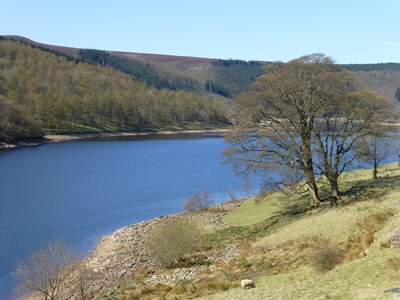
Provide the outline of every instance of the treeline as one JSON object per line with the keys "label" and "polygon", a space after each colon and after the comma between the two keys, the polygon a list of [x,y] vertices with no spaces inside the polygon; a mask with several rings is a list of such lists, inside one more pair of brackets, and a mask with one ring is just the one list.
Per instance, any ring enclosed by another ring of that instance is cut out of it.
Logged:
{"label": "treeline", "polygon": [[33,137],[39,137],[46,133],[94,132],[108,131],[141,130],[194,126],[216,126],[227,122],[223,112],[208,100],[190,93],[173,91],[165,89],[158,90],[144,83],[133,80],[132,77],[112,69],[73,60],[22,43],[3,38],[0,42],[0,141],[9,141]]}
{"label": "treeline", "polygon": [[[164,74],[160,73],[152,64],[133,59],[123,58],[111,55],[105,51],[90,49],[88,50],[79,50],[79,57],[87,61],[110,67],[130,75],[135,79],[146,83],[158,89],[166,88],[172,90],[183,90],[195,92],[202,92],[201,88],[193,78],[189,77],[175,76],[173,70],[169,70]],[[238,94],[248,91],[250,86],[258,76],[262,75],[262,63],[254,61],[233,60],[235,59],[225,60],[220,59],[212,61],[213,71],[204,86],[205,92],[214,93],[229,98],[233,98]]]}
{"label": "treeline", "polygon": [[393,70],[400,71],[400,63],[379,63],[375,64],[344,64],[340,66],[343,68],[354,72],[363,71],[376,71]]}
{"label": "treeline", "polygon": [[228,98],[233,98],[237,95],[249,91],[251,85],[263,72],[262,66],[265,64],[255,61],[232,60],[234,59],[226,60],[219,59],[212,62],[212,64],[215,69],[215,76],[211,79],[206,81],[205,86],[206,91],[218,94]]}
{"label": "treeline", "polygon": [[41,46],[40,46],[26,42],[25,41],[17,40],[11,37],[1,36],[0,34],[0,41],[4,41],[7,40],[25,45],[30,46],[30,47],[40,49],[40,50],[54,54],[57,56],[61,56],[65,57],[68,61],[73,61],[76,63],[83,61],[77,57],[75,57],[72,55],[67,55],[61,52],[54,50]]}
{"label": "treeline", "polygon": [[247,61],[235,59],[229,59],[227,60],[219,59],[217,60],[213,60],[212,62],[212,66],[215,67],[229,67],[237,65],[248,66],[263,66],[263,64],[258,61]]}
{"label": "treeline", "polygon": [[79,57],[84,60],[90,62],[110,67],[127,74],[132,76],[136,80],[145,82],[149,85],[159,89],[167,88],[175,91],[176,87],[170,83],[166,77],[158,73],[150,63],[137,60],[133,59],[124,58],[113,56],[108,53],[104,51],[92,49],[81,49],[79,52]]}

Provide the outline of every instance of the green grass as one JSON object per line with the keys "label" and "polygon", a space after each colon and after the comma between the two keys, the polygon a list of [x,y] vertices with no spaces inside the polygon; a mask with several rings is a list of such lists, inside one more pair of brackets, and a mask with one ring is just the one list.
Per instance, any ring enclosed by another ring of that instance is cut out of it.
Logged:
{"label": "green grass", "polygon": [[[373,181],[370,169],[351,172],[341,178],[340,185],[345,205],[341,204],[332,208],[328,205],[296,215],[272,229],[262,230],[255,240],[250,241],[246,247],[241,246],[242,256],[230,270],[231,274],[235,272],[252,277],[258,287],[248,290],[235,288],[199,299],[336,299],[399,299],[400,295],[395,293],[385,293],[385,290],[400,286],[400,249],[389,248],[391,232],[400,229],[400,169],[396,163],[381,167],[378,174],[379,178]],[[277,206],[276,195],[264,199],[258,203],[251,198],[239,208],[227,214],[224,220],[232,226],[253,228],[272,218],[277,218],[289,209]],[[348,256],[331,270],[321,273],[313,264],[313,254],[323,243],[329,243],[343,250]],[[326,186],[321,180],[321,189],[323,193]]]}
{"label": "green grass", "polygon": [[[332,208],[328,203],[323,203],[317,209],[300,209],[306,207],[305,196],[292,199],[289,206],[283,206],[282,195],[277,193],[261,198],[249,198],[238,208],[226,214],[223,220],[230,226],[215,232],[209,232],[202,252],[192,254],[205,261],[204,270],[200,271],[190,280],[170,285],[143,286],[143,282],[150,272],[143,271],[143,278],[137,275],[132,280],[140,284],[139,288],[134,284],[128,284],[121,288],[119,299],[214,299],[218,300],[269,299],[399,299],[400,295],[395,293],[385,293],[385,290],[400,286],[400,249],[390,248],[390,237],[392,232],[400,229],[400,169],[396,163],[379,168],[378,179],[373,181],[371,169],[345,173],[340,180],[340,187],[344,200]],[[230,260],[207,260],[210,254],[221,252],[233,248],[237,254]],[[255,282],[256,288],[245,290],[240,289],[240,279],[251,277]],[[318,179],[320,191],[323,198],[329,195],[329,187],[324,180]]]}
{"label": "green grass", "polygon": [[263,201],[259,202],[254,197],[247,200],[237,209],[228,213],[224,218],[224,222],[232,226],[250,226],[256,224],[265,220],[273,216],[278,212],[281,211],[281,207],[279,205],[278,199],[273,196]]}

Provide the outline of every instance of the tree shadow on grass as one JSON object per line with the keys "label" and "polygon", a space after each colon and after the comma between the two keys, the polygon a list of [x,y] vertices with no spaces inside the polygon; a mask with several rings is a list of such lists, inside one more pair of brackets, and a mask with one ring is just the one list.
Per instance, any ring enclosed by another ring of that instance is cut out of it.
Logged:
{"label": "tree shadow on grass", "polygon": [[400,180],[400,175],[390,176],[382,177],[375,179],[365,179],[357,180],[350,182],[345,182],[341,184],[341,194],[343,198],[351,202],[358,201],[362,201],[374,199],[379,200],[383,197],[388,193],[394,190],[399,186]]}

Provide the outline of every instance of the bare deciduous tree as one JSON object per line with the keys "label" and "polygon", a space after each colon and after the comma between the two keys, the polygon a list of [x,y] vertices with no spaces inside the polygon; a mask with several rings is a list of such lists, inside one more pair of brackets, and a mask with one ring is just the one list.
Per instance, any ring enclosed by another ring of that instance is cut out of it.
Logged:
{"label": "bare deciduous tree", "polygon": [[[358,141],[374,132],[374,128],[376,129],[378,125],[380,114],[388,104],[388,100],[374,92],[366,90],[361,91],[356,91],[342,96],[334,97],[329,105],[325,106],[325,112],[314,127],[313,133],[316,140],[315,152],[319,157],[314,161],[317,168],[326,177],[330,184],[331,192],[331,202],[336,204],[336,200],[340,198],[338,179],[341,174],[350,166],[357,157],[356,153]],[[379,132],[375,130],[375,133]]]}
{"label": "bare deciduous tree", "polygon": [[201,193],[203,194],[196,193],[189,197],[185,203],[184,206],[187,211],[203,210],[207,210],[209,206],[213,204],[214,200],[212,199],[210,194],[205,190]]}
{"label": "bare deciduous tree", "polygon": [[228,188],[227,192],[231,200],[236,200],[236,198],[234,190],[232,188]]}
{"label": "bare deciduous tree", "polygon": [[73,276],[71,282],[71,286],[72,284],[73,288],[72,292],[77,295],[80,299],[84,300],[88,298],[89,298],[90,292],[90,286],[94,283],[97,278],[98,280],[98,274],[94,273],[92,269],[84,265],[79,264],[79,266],[77,266],[76,271]]}
{"label": "bare deciduous tree", "polygon": [[253,189],[253,186],[249,178],[247,177],[246,177],[243,182],[242,189],[248,196],[250,195]]}
{"label": "bare deciduous tree", "polygon": [[373,179],[377,178],[378,171],[377,170],[379,165],[383,163],[392,155],[396,154],[397,145],[399,137],[393,133],[387,132],[387,128],[380,126],[375,125],[372,131],[357,142],[357,159],[364,162],[369,165],[372,165],[373,169],[372,174]]}
{"label": "bare deciduous tree", "polygon": [[316,182],[312,149],[312,134],[316,120],[323,112],[325,107],[331,102],[333,98],[348,92],[353,86],[353,78],[349,72],[340,70],[332,59],[322,54],[312,54],[287,62],[289,63],[278,62],[270,64],[265,67],[266,74],[259,77],[253,86],[253,91],[235,99],[237,107],[236,114],[238,125],[238,130],[231,134],[226,135],[226,141],[231,147],[222,153],[226,158],[226,162],[231,163],[238,172],[244,174],[254,171],[261,171],[269,178],[270,188],[280,188],[299,182],[304,177],[312,205],[317,205],[321,202]]}
{"label": "bare deciduous tree", "polygon": [[291,190],[304,180],[310,197],[310,204],[317,207],[321,200],[316,181],[317,171],[327,177],[331,187],[331,198],[336,199],[340,198],[338,183],[339,176],[352,162],[355,158],[354,152],[356,141],[367,134],[374,123],[378,120],[377,115],[387,103],[386,99],[371,91],[358,91],[353,72],[343,70],[330,58],[322,54],[310,54],[285,63],[277,62],[265,66],[266,74],[259,77],[253,85],[251,92],[241,95],[235,99],[237,130],[224,136],[226,141],[231,147],[222,152],[226,158],[225,162],[231,163],[239,174],[245,175],[251,172],[261,172],[266,180],[264,188],[271,190],[283,190],[290,186]]}
{"label": "bare deciduous tree", "polygon": [[50,299],[50,300],[57,299],[66,291],[69,277],[76,269],[77,264],[81,258],[79,254],[75,252],[61,240],[57,240],[46,243],[48,244],[44,247],[40,247],[29,255],[26,260],[20,260],[15,266],[13,274],[17,284],[17,288],[23,292],[30,293],[38,292],[43,295],[45,300]]}

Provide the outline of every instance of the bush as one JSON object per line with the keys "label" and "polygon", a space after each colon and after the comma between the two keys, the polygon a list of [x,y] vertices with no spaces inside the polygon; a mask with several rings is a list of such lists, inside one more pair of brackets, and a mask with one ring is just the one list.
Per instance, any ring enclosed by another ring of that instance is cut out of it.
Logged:
{"label": "bush", "polygon": [[327,243],[317,250],[312,257],[316,270],[321,273],[324,273],[331,270],[342,261],[343,257],[343,251],[338,247],[329,243]]}
{"label": "bush", "polygon": [[170,218],[160,227],[155,228],[151,230],[149,236],[145,242],[145,247],[152,259],[162,267],[170,268],[175,267],[181,263],[182,263],[184,254],[188,254],[199,249],[204,236],[204,226],[201,226],[198,222],[182,217]]}
{"label": "bush", "polygon": [[209,206],[213,204],[214,202],[209,193],[205,190],[204,190],[202,194],[196,193],[187,199],[187,200],[184,205],[185,209],[188,211],[203,210],[207,210]]}

